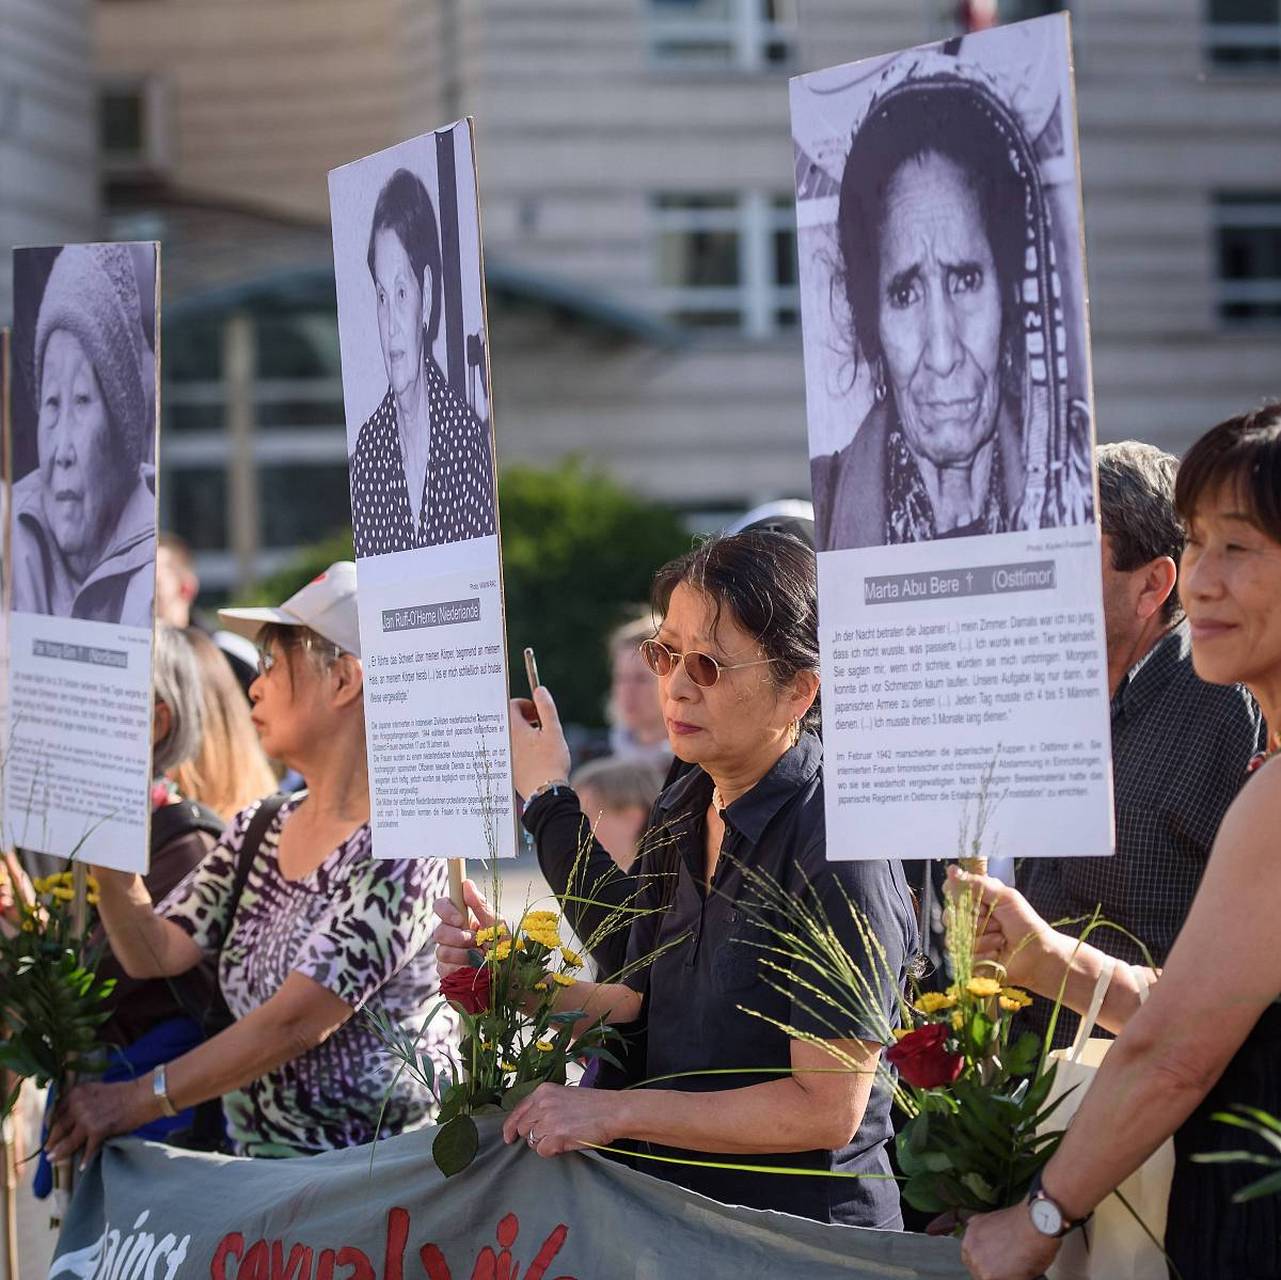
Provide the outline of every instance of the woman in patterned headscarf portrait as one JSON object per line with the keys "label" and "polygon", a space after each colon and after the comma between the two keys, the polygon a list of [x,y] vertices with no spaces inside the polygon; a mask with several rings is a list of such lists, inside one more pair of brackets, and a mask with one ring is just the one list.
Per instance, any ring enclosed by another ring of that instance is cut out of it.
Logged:
{"label": "woman in patterned headscarf portrait", "polygon": [[1035,156],[1014,113],[979,80],[945,72],[906,79],[877,97],[855,133],[841,176],[837,220],[838,280],[856,364],[867,368],[874,402],[851,442],[836,454],[814,460],[819,549],[892,544],[1082,523],[1092,512],[1089,417],[1079,378],[1071,379],[1049,210]]}
{"label": "woman in patterned headscarf portrait", "polygon": [[350,462],[353,526],[356,555],[361,557],[491,535],[495,532],[494,489],[488,430],[443,375],[432,355],[442,312],[442,254],[435,210],[427,189],[417,176],[401,167],[385,183],[375,204],[366,259],[375,295],[379,336],[389,386],[377,409],[361,427]]}

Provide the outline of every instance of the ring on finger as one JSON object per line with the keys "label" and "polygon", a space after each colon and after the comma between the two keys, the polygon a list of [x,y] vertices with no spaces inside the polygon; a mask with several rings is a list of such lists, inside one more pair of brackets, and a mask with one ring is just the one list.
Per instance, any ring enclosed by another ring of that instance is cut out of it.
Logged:
{"label": "ring on finger", "polygon": [[538,1145],[539,1140],[532,1129],[527,1133],[527,1144],[532,1149],[536,1149]]}

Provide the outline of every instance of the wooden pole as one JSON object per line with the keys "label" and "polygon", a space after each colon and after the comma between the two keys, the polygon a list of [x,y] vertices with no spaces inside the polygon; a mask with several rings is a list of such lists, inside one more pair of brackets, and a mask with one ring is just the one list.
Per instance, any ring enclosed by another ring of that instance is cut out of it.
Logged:
{"label": "wooden pole", "polygon": [[[0,1122],[0,1153],[3,1163],[0,1175],[0,1241],[5,1268],[3,1280],[20,1280],[19,1272],[17,1228],[17,1192],[18,1184],[16,1144],[17,1138],[16,1116],[11,1115]],[[8,1087],[6,1078],[2,1087]]]}
{"label": "wooden pole", "polygon": [[463,893],[463,882],[465,875],[465,860],[461,858],[450,858],[448,862],[448,875],[449,897],[454,906],[466,916],[467,908]]}

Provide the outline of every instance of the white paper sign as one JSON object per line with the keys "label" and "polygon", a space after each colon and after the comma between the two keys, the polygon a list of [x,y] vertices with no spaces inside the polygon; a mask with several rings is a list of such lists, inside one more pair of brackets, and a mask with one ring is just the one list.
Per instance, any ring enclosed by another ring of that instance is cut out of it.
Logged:
{"label": "white paper sign", "polygon": [[1067,18],[1059,15],[795,78],[791,85],[809,435],[818,545],[828,848],[832,859],[953,857],[965,813],[974,815],[985,775],[991,812],[986,853],[1013,857],[1103,855],[1113,852],[1109,719],[1076,133]]}
{"label": "white paper sign", "polygon": [[479,214],[471,124],[468,119],[330,172],[330,189],[363,658],[374,853],[383,858],[434,856],[480,859],[515,855],[515,826],[510,769],[505,634]]}
{"label": "white paper sign", "polygon": [[15,321],[12,337],[12,484],[10,508],[11,579],[9,735],[5,753],[5,840],[9,845],[141,873],[148,868],[152,730],[152,646],[155,584],[158,369],[159,245],[142,243],[23,249],[13,252]]}

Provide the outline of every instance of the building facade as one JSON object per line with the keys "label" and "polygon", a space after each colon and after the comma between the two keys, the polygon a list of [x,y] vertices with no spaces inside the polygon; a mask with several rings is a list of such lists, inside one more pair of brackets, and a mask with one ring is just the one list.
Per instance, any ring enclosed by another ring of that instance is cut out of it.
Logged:
{"label": "building facade", "polygon": [[0,325],[8,325],[12,318],[10,251],[14,246],[68,242],[92,238],[98,225],[97,104],[95,86],[91,0],[0,0],[0,257]]}
{"label": "building facade", "polygon": [[[362,0],[360,6],[324,0],[96,0],[109,228],[118,235],[156,235],[166,243],[166,331],[166,519],[194,539],[216,581],[242,583],[304,539],[345,521],[340,391],[328,261],[326,170],[468,112],[475,117],[489,276],[495,420],[501,459],[544,461],[577,452],[705,523],[761,499],[807,492],[802,361],[797,315],[787,78],[792,74],[956,34],[966,22],[1019,19],[1067,6],[1037,0],[961,5],[945,0]],[[1137,436],[1177,451],[1218,418],[1275,392],[1281,300],[1281,9],[1277,0],[1078,0],[1073,5],[1098,432],[1103,440]]]}

